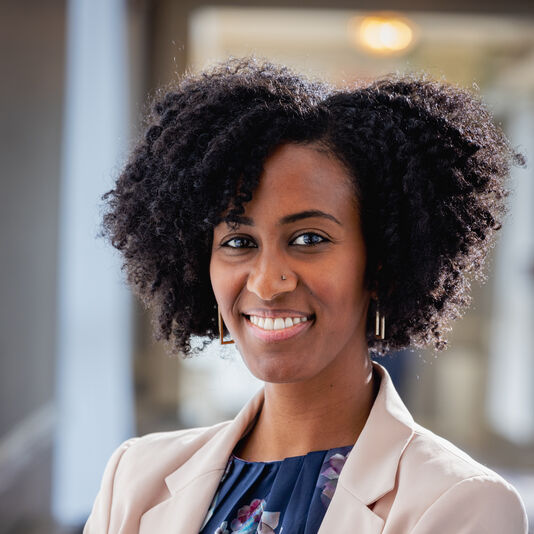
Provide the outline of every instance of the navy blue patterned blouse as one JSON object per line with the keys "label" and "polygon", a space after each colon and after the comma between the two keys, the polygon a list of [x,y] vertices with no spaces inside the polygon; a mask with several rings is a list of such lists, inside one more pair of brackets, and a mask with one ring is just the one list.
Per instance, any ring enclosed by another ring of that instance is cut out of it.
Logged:
{"label": "navy blue patterned blouse", "polygon": [[214,497],[201,530],[200,534],[246,534],[250,533],[273,534],[317,534],[318,530],[336,487],[338,477],[349,453],[353,449],[353,445],[321,451],[314,451],[302,456],[290,457],[283,460],[271,462],[249,462],[231,455],[217,491]]}

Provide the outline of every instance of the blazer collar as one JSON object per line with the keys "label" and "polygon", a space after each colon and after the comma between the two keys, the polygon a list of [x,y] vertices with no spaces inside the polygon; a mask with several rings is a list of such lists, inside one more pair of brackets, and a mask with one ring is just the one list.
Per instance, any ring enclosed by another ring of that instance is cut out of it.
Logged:
{"label": "blazer collar", "polygon": [[414,420],[399,396],[386,369],[378,363],[373,361],[373,367],[381,379],[379,390],[365,425],[352,450],[337,481],[362,502],[369,506],[394,488],[398,465],[401,455],[411,439],[414,432]]}
{"label": "blazer collar", "polygon": [[219,428],[214,435],[194,452],[182,465],[164,479],[171,496],[146,511],[140,518],[138,534],[152,534],[156,532],[163,534],[197,534],[200,530],[225,469],[230,455],[239,440],[251,427],[263,403],[264,397],[263,388],[254,395],[233,420],[215,426]]}
{"label": "blazer collar", "polygon": [[171,494],[176,493],[189,484],[192,479],[203,473],[225,469],[229,458],[236,444],[250,429],[255,422],[255,418],[264,403],[264,391],[263,386],[246,404],[232,421],[225,423],[223,428],[193,454],[182,466],[165,478],[166,484]]}
{"label": "blazer collar", "polygon": [[[414,421],[395,389],[387,370],[373,360],[373,366],[380,379],[379,391],[363,429],[348,457],[339,477],[337,487],[320,529],[320,533],[332,532],[331,528],[337,528],[337,532],[352,532],[356,526],[366,526],[361,532],[380,532],[384,522],[367,507],[393,489],[400,458],[414,431]],[[175,471],[164,479],[172,497],[149,510],[142,517],[140,532],[151,532],[150,528],[165,518],[173,523],[173,528],[168,532],[198,532],[226,466],[228,459],[237,443],[253,424],[255,419],[264,402],[264,388],[254,395],[233,420],[219,425],[221,429]],[[346,529],[341,528],[339,515],[342,511],[349,522]],[[348,499],[351,504],[347,509]],[[159,521],[153,522],[156,516]]]}

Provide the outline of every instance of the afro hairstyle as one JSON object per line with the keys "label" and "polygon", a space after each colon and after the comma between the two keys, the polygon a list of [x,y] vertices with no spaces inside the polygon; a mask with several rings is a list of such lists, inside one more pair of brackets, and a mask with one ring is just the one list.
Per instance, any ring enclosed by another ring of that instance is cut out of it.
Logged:
{"label": "afro hairstyle", "polygon": [[[217,303],[210,283],[209,267],[214,227],[222,221],[236,222],[258,185],[266,158],[282,143],[319,144],[342,162],[352,180],[367,252],[365,281],[387,319],[386,339],[375,338],[374,325],[375,306],[368,306],[367,337],[369,350],[379,355],[413,346],[445,350],[451,321],[461,316],[471,302],[469,274],[484,282],[483,263],[507,212],[507,180],[512,165],[526,165],[524,156],[514,150],[480,98],[469,90],[430,78],[426,73],[393,74],[341,88],[307,78],[286,67],[253,57],[231,58],[197,74],[190,73],[153,95],[143,132],[112,189],[101,198],[106,203],[101,232],[121,254],[128,282],[139,299],[153,311],[154,339],[167,341],[171,352],[188,356],[197,352],[218,336]],[[207,338],[200,349],[191,346],[191,335]]]}

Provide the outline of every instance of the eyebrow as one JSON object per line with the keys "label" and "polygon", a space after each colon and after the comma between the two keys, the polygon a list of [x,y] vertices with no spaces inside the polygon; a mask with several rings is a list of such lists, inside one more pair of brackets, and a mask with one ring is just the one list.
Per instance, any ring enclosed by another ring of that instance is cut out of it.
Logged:
{"label": "eyebrow", "polygon": [[[307,210],[287,215],[281,218],[279,222],[279,225],[289,224],[303,219],[316,217],[325,218],[331,220],[341,226],[342,226],[341,222],[331,214],[322,211],[317,209],[313,209],[311,210]],[[235,221],[239,224],[249,226],[256,226],[252,218],[244,216],[237,216]]]}

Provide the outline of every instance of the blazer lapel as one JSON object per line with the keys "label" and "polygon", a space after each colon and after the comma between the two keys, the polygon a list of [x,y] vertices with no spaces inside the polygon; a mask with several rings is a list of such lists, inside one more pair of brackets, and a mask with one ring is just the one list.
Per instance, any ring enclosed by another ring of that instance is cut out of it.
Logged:
{"label": "blazer lapel", "polygon": [[352,534],[356,533],[361,534],[377,534],[381,533],[384,525],[384,520],[370,510],[367,505],[359,500],[338,482],[334,495],[321,524],[317,534]]}
{"label": "blazer lapel", "polygon": [[187,487],[144,513],[141,518],[139,528],[139,534],[198,534],[205,515],[222,476],[223,470],[217,470],[201,474],[189,483]]}
{"label": "blazer lapel", "polygon": [[240,438],[247,433],[262,406],[264,398],[263,388],[243,407],[239,414],[193,454],[182,466],[165,478],[165,482],[170,493],[170,497],[151,508],[140,517],[139,534],[198,534],[223,474],[229,457]]}
{"label": "blazer lapel", "polygon": [[379,391],[365,425],[341,471],[333,498],[326,512],[318,534],[347,534],[357,532],[361,534],[378,534],[383,530],[384,520],[372,511],[370,506],[394,488],[399,461],[414,432],[414,420],[396,391],[389,375],[384,367],[373,361],[373,367],[381,379]]}

